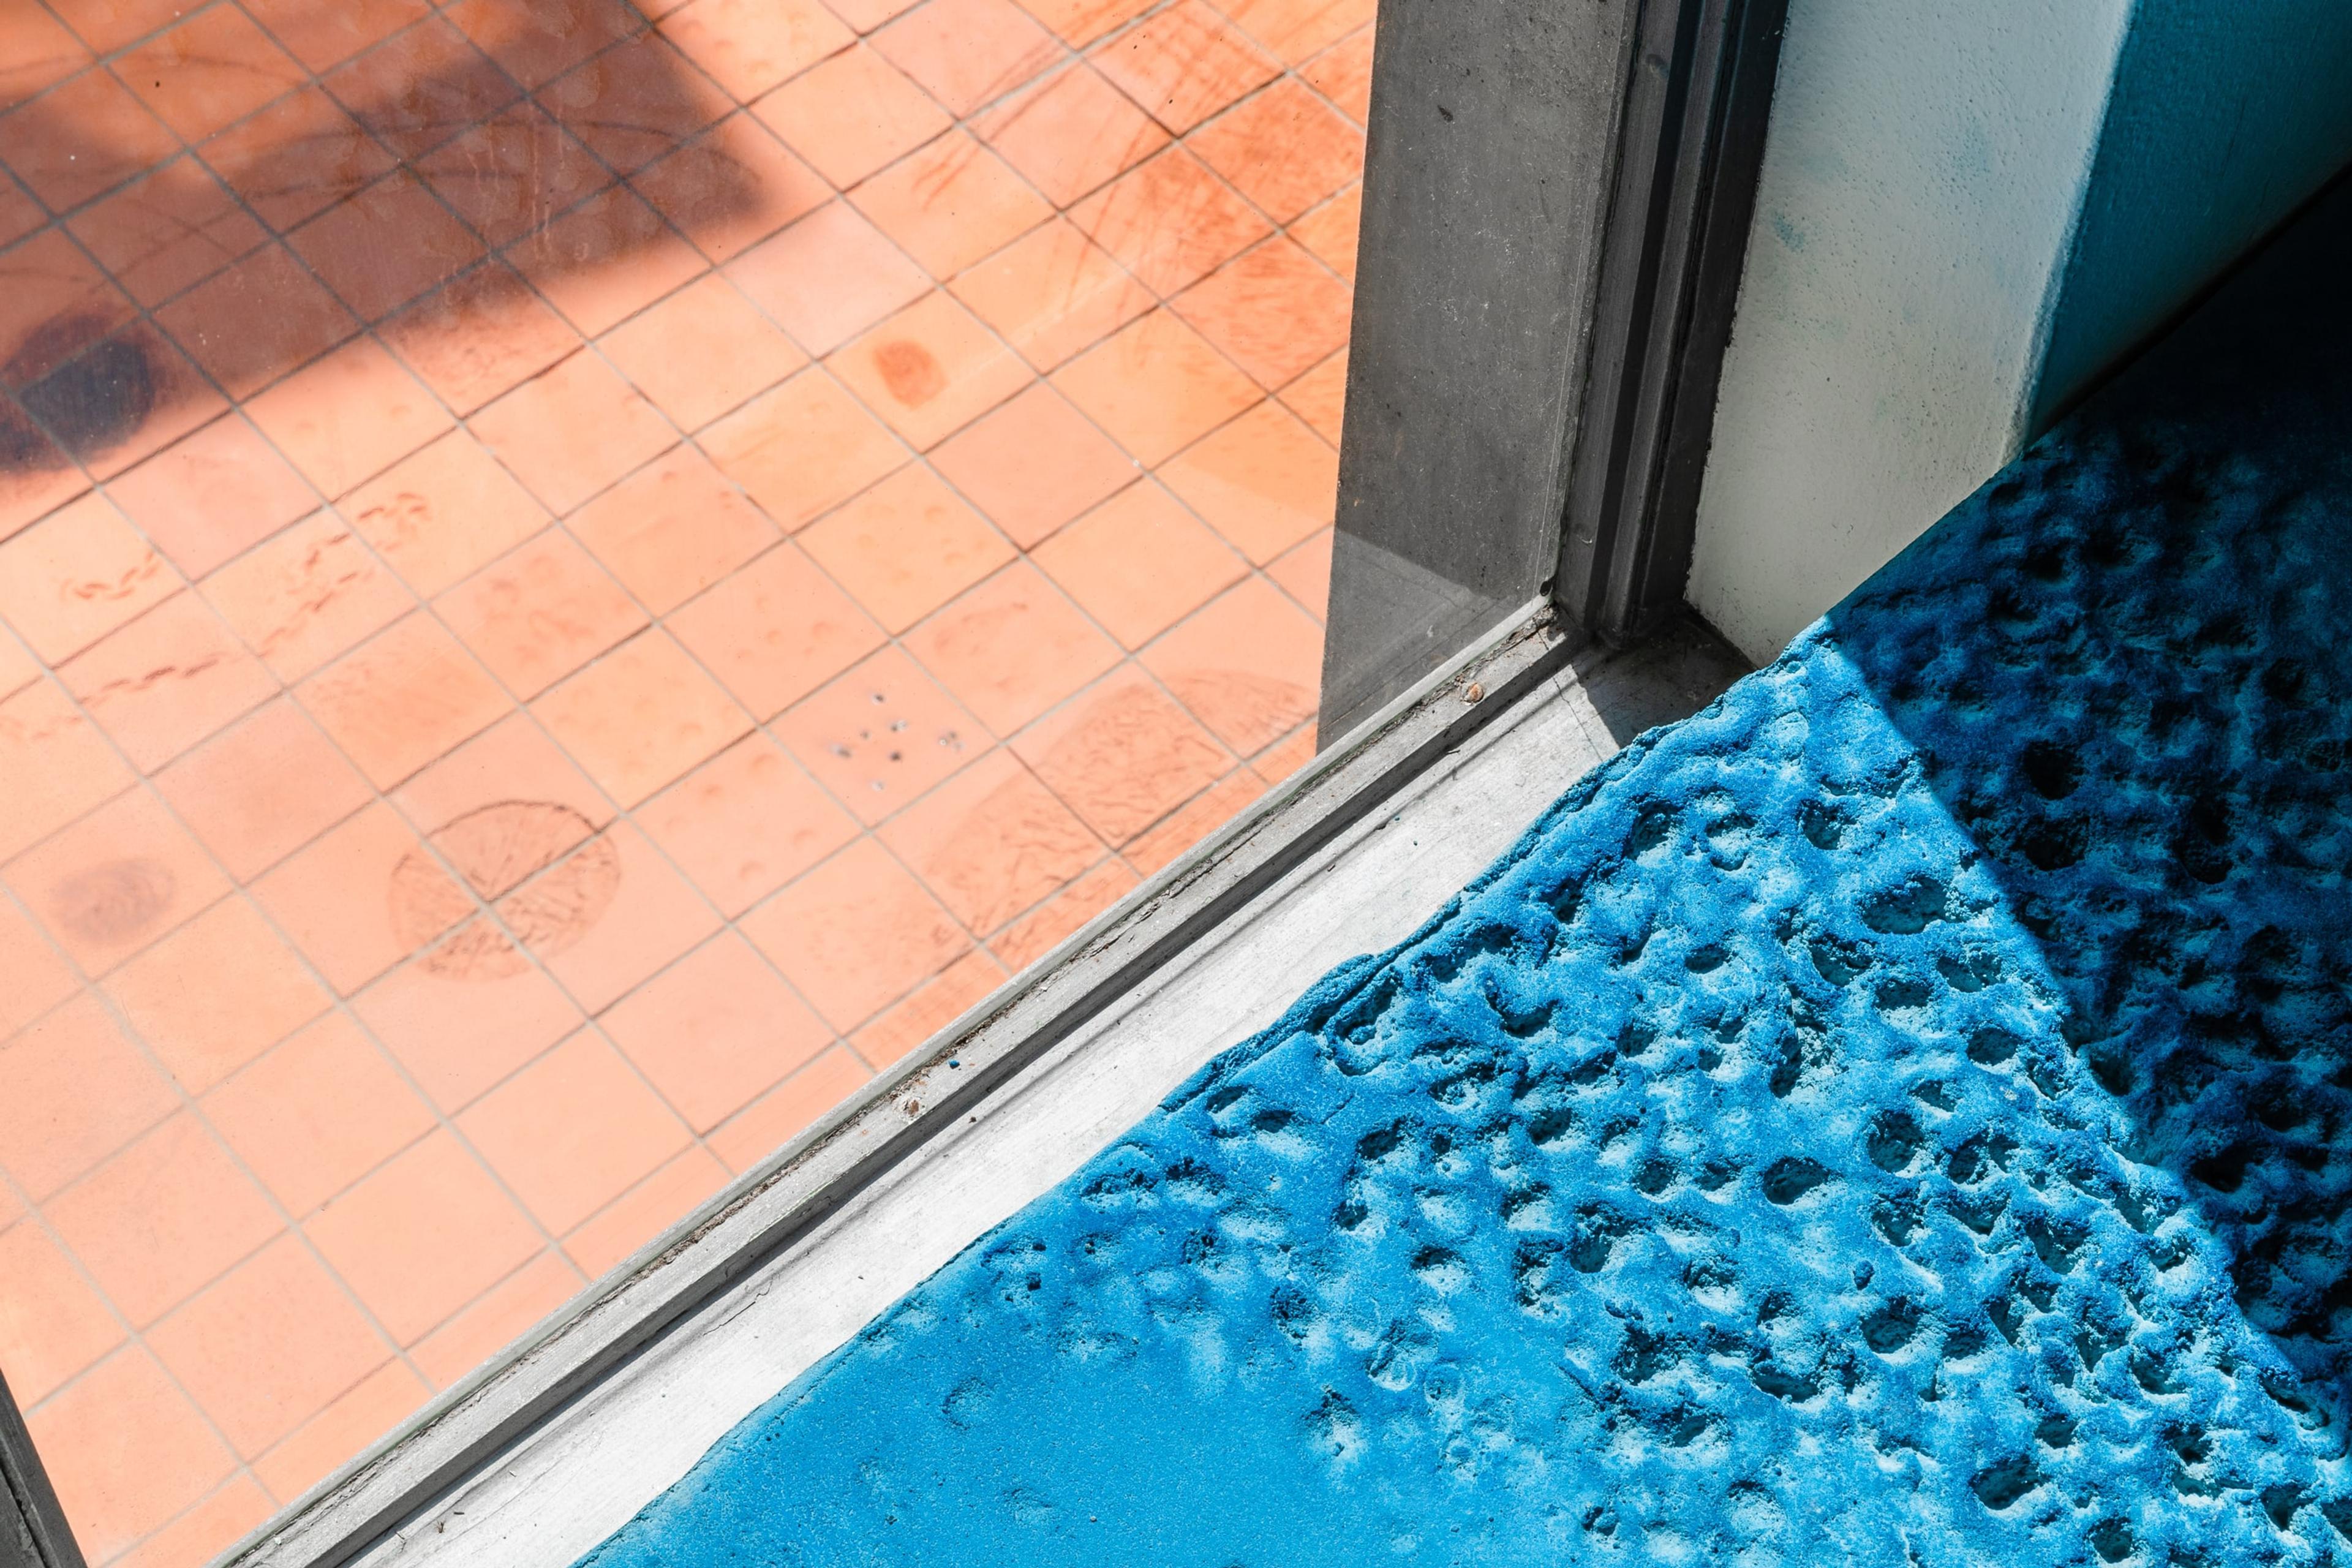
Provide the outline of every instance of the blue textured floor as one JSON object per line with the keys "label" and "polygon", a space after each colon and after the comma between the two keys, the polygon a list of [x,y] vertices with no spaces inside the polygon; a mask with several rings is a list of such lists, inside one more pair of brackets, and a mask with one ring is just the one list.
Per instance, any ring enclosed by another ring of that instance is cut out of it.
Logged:
{"label": "blue textured floor", "polygon": [[980,1243],[750,1420],[590,1561],[624,1565],[919,1563],[1262,1565],[1400,1563],[2221,1564],[2352,1562],[2345,1331],[2352,1327],[2352,912],[2346,747],[2352,731],[2352,218],[2336,202],[2105,397],[1954,514],[1776,663],[1691,721],[1652,733],[1559,804],[1515,852],[1404,947],[1328,977],[1269,1034],[1235,1049],[1076,1178]]}

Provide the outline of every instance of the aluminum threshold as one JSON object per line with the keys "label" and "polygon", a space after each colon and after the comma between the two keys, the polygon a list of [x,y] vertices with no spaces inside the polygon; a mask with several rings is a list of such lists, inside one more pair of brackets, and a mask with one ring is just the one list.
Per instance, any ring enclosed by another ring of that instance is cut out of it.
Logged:
{"label": "aluminum threshold", "polygon": [[1645,728],[1687,715],[1716,697],[1746,667],[1711,633],[1685,625],[1627,652],[1586,645],[1535,604],[1451,662],[901,1062],[222,1557],[238,1568],[341,1568],[343,1563],[563,1568],[677,1480],[716,1439],[966,1246],[1092,1157],[1219,1051],[1249,1037],[1337,962],[1402,941],[1517,837],[1552,799]]}

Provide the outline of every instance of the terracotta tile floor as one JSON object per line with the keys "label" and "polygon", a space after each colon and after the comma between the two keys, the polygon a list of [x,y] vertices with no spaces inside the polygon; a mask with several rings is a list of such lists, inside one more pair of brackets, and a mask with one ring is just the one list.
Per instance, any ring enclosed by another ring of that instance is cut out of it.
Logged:
{"label": "terracotta tile floor", "polygon": [[0,7],[0,1356],[94,1563],[196,1564],[261,1520],[1302,763],[1311,746],[1374,0],[9,0]]}

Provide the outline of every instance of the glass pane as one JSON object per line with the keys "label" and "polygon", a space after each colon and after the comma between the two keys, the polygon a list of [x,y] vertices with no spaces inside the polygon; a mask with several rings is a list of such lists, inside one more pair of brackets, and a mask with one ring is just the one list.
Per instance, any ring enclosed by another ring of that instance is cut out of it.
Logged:
{"label": "glass pane", "polygon": [[93,1563],[194,1564],[254,1526],[1301,764],[1311,754],[1370,54],[1371,0],[8,0],[0,16],[0,1357]]}

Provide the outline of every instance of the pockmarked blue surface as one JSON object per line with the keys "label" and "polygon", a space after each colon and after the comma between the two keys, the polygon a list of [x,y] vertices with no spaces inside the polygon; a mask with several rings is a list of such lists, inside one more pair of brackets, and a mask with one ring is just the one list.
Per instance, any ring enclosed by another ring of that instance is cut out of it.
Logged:
{"label": "pockmarked blue surface", "polygon": [[2345,1334],[2352,1326],[2352,912],[2346,750],[2352,734],[2352,226],[2342,201],[2319,214],[2116,388],[1977,496],[1768,668],[1572,788],[1514,851],[1400,949],[1344,966],[1064,1185],[986,1237],[749,1420],[589,1561],[602,1567],[887,1563],[1275,1565],[1397,1563],[2315,1564],[2352,1561]]}

